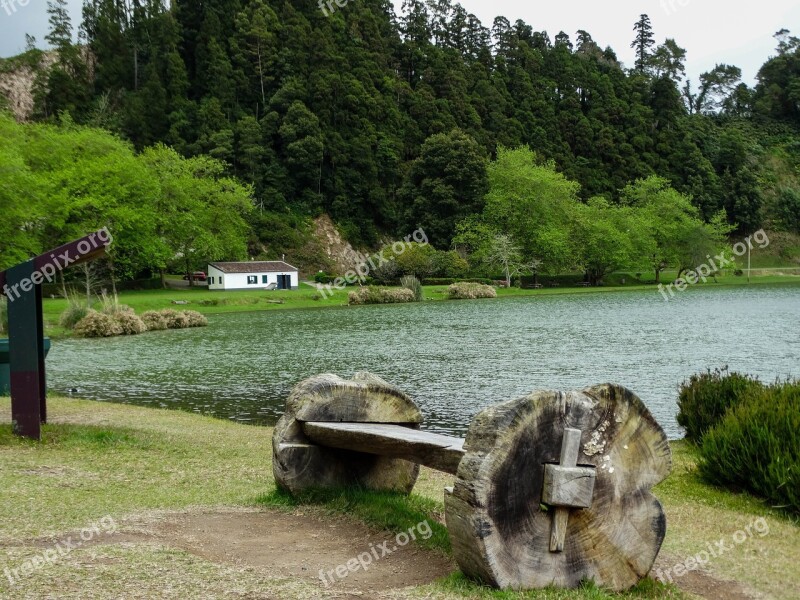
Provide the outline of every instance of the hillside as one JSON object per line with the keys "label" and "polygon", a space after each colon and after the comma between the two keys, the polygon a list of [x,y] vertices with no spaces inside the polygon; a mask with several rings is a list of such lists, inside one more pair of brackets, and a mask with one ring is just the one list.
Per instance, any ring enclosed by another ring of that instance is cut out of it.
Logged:
{"label": "hillside", "polygon": [[[578,187],[577,198],[584,202],[602,196],[614,206],[630,183],[658,175],[690,200],[707,222],[722,212],[736,234],[764,227],[799,231],[800,106],[795,97],[800,75],[800,41],[785,30],[776,34],[777,53],[764,64],[754,89],[742,83],[739,68],[722,64],[693,83],[684,75],[685,52],[676,40],[659,41],[646,14],[634,25],[638,62],[628,69],[618,61],[614,49],[598,45],[587,30],[553,35],[504,16],[487,25],[452,2],[407,0],[398,16],[387,0],[364,0],[327,15],[312,1],[214,0],[203,2],[147,0],[134,9],[116,0],[91,0],[79,25],[70,21],[60,0],[51,9],[50,55],[31,49],[26,55],[0,63],[0,83],[17,118],[41,122],[63,121],[103,128],[131,142],[137,151],[163,142],[185,157],[207,156],[225,163],[225,174],[248,184],[260,216],[249,220],[249,255],[297,249],[322,269],[327,265],[314,245],[312,219],[329,214],[344,237],[358,247],[372,247],[423,226],[436,234],[430,241],[439,249],[451,249],[456,224],[483,211],[488,184],[483,173],[501,148],[531,147],[539,164],[549,164]],[[72,32],[80,27],[84,46],[74,46]]]}

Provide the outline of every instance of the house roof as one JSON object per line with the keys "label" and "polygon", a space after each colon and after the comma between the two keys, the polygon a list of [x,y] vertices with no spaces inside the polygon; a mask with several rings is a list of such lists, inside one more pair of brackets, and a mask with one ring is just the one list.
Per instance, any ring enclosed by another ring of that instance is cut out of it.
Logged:
{"label": "house roof", "polygon": [[211,266],[224,273],[233,274],[267,273],[272,272],[279,272],[298,271],[298,269],[282,261],[275,261],[261,262],[251,261],[249,262],[210,263]]}

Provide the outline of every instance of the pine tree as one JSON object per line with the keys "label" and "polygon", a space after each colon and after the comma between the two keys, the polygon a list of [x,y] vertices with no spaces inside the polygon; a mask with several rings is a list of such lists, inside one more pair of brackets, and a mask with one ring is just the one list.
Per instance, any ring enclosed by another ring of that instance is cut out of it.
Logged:
{"label": "pine tree", "polygon": [[48,0],[47,5],[47,12],[49,16],[49,23],[50,29],[45,39],[61,56],[72,47],[73,41],[72,37],[73,33],[73,29],[71,20],[69,13],[67,0]]}
{"label": "pine tree", "polygon": [[655,41],[651,21],[647,14],[641,14],[639,21],[633,26],[636,33],[635,41],[630,45],[636,52],[635,70],[642,74],[646,73],[651,63],[651,58],[650,49],[655,45]]}

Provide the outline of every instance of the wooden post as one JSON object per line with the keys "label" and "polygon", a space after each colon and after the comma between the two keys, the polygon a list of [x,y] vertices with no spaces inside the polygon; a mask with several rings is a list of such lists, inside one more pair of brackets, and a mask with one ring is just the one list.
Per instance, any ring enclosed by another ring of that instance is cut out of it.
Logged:
{"label": "wooden post", "polygon": [[10,384],[12,405],[12,421],[14,433],[20,436],[41,441],[41,424],[46,422],[47,414],[43,315],[41,286],[44,281],[52,282],[55,275],[69,266],[74,266],[102,256],[112,241],[111,234],[105,229],[50,251],[0,273],[0,293],[8,299]]}
{"label": "wooden post", "polygon": [[[573,468],[577,466],[577,460],[580,447],[581,431],[576,429],[566,428],[564,432],[564,437],[562,442],[560,458],[560,466],[563,468]],[[550,552],[563,552],[570,510],[570,508],[564,507],[556,507],[553,516],[551,531],[550,548]],[[544,487],[547,488],[547,482]]]}
{"label": "wooden post", "polygon": [[19,285],[19,296],[8,299],[9,330],[10,374],[13,430],[17,435],[39,441],[41,437],[41,423],[46,422],[46,408],[42,303],[41,286],[31,284],[31,278],[35,270],[33,261],[28,261],[7,271],[6,281],[9,286]]}

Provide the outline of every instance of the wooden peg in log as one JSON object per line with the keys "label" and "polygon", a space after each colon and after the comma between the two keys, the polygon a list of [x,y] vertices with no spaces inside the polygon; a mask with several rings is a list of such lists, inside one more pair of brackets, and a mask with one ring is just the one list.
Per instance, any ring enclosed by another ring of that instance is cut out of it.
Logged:
{"label": "wooden peg in log", "polygon": [[564,432],[559,465],[545,465],[542,502],[555,508],[552,520],[550,547],[551,552],[563,552],[569,516],[571,509],[590,507],[596,477],[594,468],[577,467],[577,461],[580,448],[581,430],[566,427]]}

